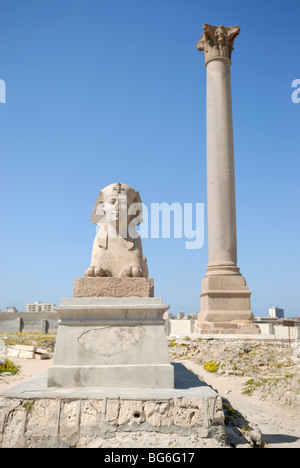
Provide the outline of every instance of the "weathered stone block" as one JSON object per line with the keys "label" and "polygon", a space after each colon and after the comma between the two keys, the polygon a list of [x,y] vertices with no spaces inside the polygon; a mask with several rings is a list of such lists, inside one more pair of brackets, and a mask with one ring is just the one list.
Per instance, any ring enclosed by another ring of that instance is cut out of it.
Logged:
{"label": "weathered stone block", "polygon": [[34,359],[35,353],[32,351],[24,351],[20,350],[19,352],[19,356],[18,356],[19,358],[28,359]]}
{"label": "weathered stone block", "polygon": [[154,297],[154,282],[153,278],[132,278],[124,277],[120,278],[112,277],[83,277],[79,278],[75,278],[73,286],[73,298],[92,297],[114,297],[118,298],[123,297]]}
{"label": "weathered stone block", "polygon": [[7,350],[7,357],[18,357],[20,352],[20,351],[10,347],[8,347]]}
{"label": "weathered stone block", "polygon": [[145,415],[143,409],[143,401],[132,401],[122,401],[120,407],[118,425],[136,425],[141,423],[145,421]]}
{"label": "weathered stone block", "polygon": [[17,345],[17,344],[13,346],[14,348],[14,349],[22,351],[28,351],[32,352],[36,351],[36,346],[28,345]]}
{"label": "weathered stone block", "polygon": [[117,399],[109,399],[108,401],[107,399],[106,410],[106,422],[112,425],[117,425],[118,421],[119,409],[119,400]]}

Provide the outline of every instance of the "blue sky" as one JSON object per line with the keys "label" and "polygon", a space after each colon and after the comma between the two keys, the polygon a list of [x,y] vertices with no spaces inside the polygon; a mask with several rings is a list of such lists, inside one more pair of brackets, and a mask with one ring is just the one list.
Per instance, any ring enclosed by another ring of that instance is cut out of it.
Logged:
{"label": "blue sky", "polygon": [[[99,189],[119,180],[138,189],[145,205],[155,202],[206,203],[206,134],[205,71],[203,54],[195,49],[204,23],[242,26],[233,54],[232,84],[236,175],[238,263],[252,293],[252,310],[256,316],[267,315],[268,308],[274,305],[284,308],[287,316],[300,315],[299,287],[300,239],[299,203],[300,197],[299,127],[300,105],[292,102],[292,81],[300,78],[300,1],[222,0],[208,2],[201,0],[0,0],[1,23],[0,34],[0,78],[6,82],[6,104],[0,104],[1,191],[0,258],[0,309],[13,305],[23,311],[27,302],[41,301],[59,303],[61,297],[72,297],[73,277],[81,276],[89,265],[95,227],[89,220]],[[155,280],[155,296],[162,296],[173,312],[193,313],[199,311],[201,284],[208,261],[206,234],[204,245],[200,250],[185,250],[185,239],[144,239],[143,246],[151,275]]]}

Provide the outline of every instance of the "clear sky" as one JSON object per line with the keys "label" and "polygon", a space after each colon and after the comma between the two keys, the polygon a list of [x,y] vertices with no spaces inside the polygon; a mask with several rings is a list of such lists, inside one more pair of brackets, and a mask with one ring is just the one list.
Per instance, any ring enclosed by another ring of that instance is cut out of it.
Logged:
{"label": "clear sky", "polygon": [[[210,0],[0,0],[0,78],[6,82],[6,104],[0,104],[1,191],[0,246],[0,309],[13,305],[23,311],[27,302],[41,301],[59,304],[61,297],[72,297],[73,277],[81,276],[89,265],[95,229],[89,218],[100,189],[116,181],[127,183],[138,190],[144,203],[206,203],[206,80],[203,54],[195,49],[204,23],[242,26],[235,44],[231,66],[236,174],[238,263],[252,293],[252,310],[256,316],[264,316],[273,305],[284,308],[287,316],[300,316],[300,247],[300,219],[299,214],[300,184],[299,139],[300,105],[292,102],[292,82],[300,77],[300,0]],[[155,294],[171,305],[171,313],[183,311],[187,314],[199,311],[201,284],[208,261],[206,232],[203,249],[185,250],[185,239],[144,239],[143,246],[151,275],[155,280]]]}

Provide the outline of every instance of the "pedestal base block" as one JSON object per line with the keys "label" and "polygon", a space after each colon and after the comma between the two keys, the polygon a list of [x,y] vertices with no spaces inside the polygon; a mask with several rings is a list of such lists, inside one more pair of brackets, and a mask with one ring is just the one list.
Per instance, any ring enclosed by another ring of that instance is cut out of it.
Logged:
{"label": "pedestal base block", "polygon": [[122,388],[174,388],[174,373],[173,368],[170,364],[162,365],[156,365],[130,365],[112,366],[108,365],[104,366],[54,366],[49,369],[48,378],[48,386],[68,388],[96,388],[94,387],[109,388],[113,387]]}
{"label": "pedestal base block", "polygon": [[76,388],[80,387],[155,388],[174,388],[174,370],[170,363],[166,336],[164,328],[163,314],[170,306],[162,304],[162,298],[97,298],[78,298],[62,299],[62,305],[56,308],[60,318],[53,362],[48,373],[48,387]]}
{"label": "pedestal base block", "polygon": [[194,328],[194,333],[205,334],[259,334],[260,330],[258,326],[252,322],[242,321],[238,322],[234,321],[228,322],[212,322],[197,320],[199,321],[195,321]]}
{"label": "pedestal base block", "polygon": [[251,294],[243,277],[236,267],[236,272],[231,272],[227,269],[222,275],[221,268],[219,270],[209,271],[202,281],[201,304],[201,310],[195,323],[194,331],[197,333],[209,333],[216,334],[220,333],[229,334],[260,334],[260,329],[254,322],[254,317],[250,307],[250,298]]}

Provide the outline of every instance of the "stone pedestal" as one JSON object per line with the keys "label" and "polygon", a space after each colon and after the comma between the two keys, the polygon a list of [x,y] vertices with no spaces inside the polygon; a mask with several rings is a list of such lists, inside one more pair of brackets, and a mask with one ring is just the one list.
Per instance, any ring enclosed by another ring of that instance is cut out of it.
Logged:
{"label": "stone pedestal", "polygon": [[237,266],[237,246],[234,156],[230,66],[234,40],[241,29],[237,26],[233,27],[215,26],[204,24],[204,32],[201,40],[196,44],[199,50],[204,51],[207,74],[207,198],[209,262],[206,274],[202,282],[201,307],[195,327],[195,331],[202,333],[260,333],[259,327],[253,323],[254,318],[250,308],[250,292]]}
{"label": "stone pedestal", "polygon": [[201,301],[201,310],[195,322],[194,331],[200,333],[216,334],[220,333],[229,334],[233,333],[240,334],[256,334],[260,333],[259,327],[253,323],[253,315],[251,311],[250,300],[251,294],[242,275],[239,273],[239,269],[228,268],[227,270],[213,270],[214,275],[208,268],[208,273],[202,281],[202,291],[200,295]]}
{"label": "stone pedestal", "polygon": [[174,372],[173,367],[170,363],[163,318],[164,312],[169,309],[169,305],[164,305],[161,298],[149,298],[125,297],[121,298],[105,297],[90,297],[88,298],[70,298],[62,299],[61,305],[55,309],[59,316],[59,325],[53,363],[48,372],[48,386],[70,388],[77,387],[158,388],[174,388]]}
{"label": "stone pedestal", "polygon": [[128,278],[124,277],[120,278],[116,277],[80,277],[74,279],[73,290],[73,298],[92,297],[154,297],[154,282],[152,278],[147,278],[143,277],[139,278]]}

